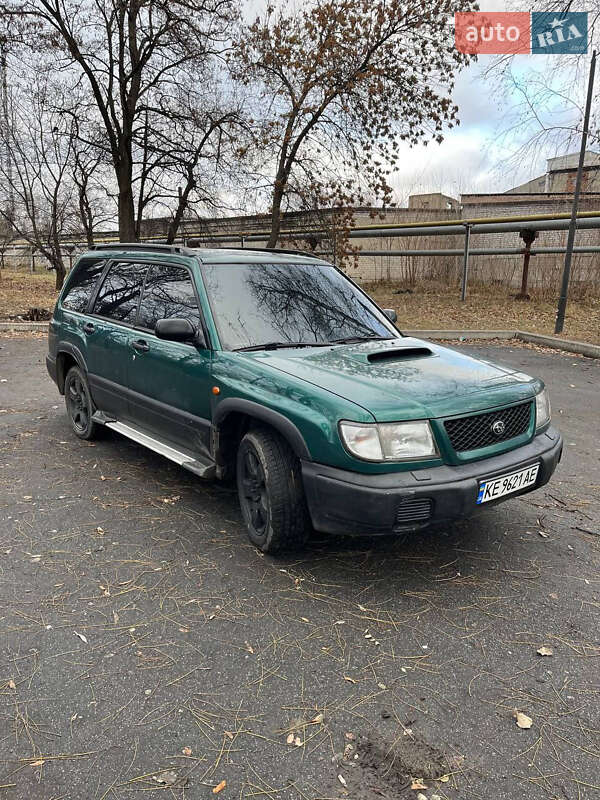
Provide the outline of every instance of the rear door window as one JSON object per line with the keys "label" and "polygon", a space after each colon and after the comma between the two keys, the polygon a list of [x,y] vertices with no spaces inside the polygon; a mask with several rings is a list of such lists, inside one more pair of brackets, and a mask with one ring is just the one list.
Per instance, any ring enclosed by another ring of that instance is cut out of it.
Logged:
{"label": "rear door window", "polygon": [[128,324],[135,324],[138,304],[148,266],[142,263],[120,262],[112,265],[107,274],[95,300],[93,311],[94,314]]}
{"label": "rear door window", "polygon": [[75,268],[74,272],[70,279],[64,296],[61,301],[61,306],[66,309],[83,313],[87,310],[88,303],[95,287],[96,283],[102,272],[106,263],[106,259],[88,259],[81,259]]}
{"label": "rear door window", "polygon": [[157,321],[166,318],[183,318],[189,320],[198,331],[200,327],[200,314],[193,283],[191,276],[186,268],[175,265],[154,265],[149,268],[138,316],[138,326],[153,331]]}

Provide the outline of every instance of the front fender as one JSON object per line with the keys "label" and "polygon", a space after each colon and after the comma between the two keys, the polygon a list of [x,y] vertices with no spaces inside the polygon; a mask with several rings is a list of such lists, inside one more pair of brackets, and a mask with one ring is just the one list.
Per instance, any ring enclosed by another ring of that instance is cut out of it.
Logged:
{"label": "front fender", "polygon": [[212,420],[216,429],[231,412],[243,413],[269,424],[283,435],[298,457],[303,460],[329,464],[350,469],[357,469],[357,462],[343,449],[338,432],[339,419],[353,419],[370,423],[375,419],[365,409],[349,400],[299,378],[269,367],[263,360],[242,354],[221,351],[216,353],[213,363],[213,379],[220,392],[212,398]]}

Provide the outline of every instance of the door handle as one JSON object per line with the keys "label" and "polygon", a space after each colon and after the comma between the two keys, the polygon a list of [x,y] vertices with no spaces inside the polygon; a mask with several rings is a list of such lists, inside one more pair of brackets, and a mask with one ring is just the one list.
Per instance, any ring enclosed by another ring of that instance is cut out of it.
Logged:
{"label": "door handle", "polygon": [[93,333],[95,331],[95,327],[93,323],[89,322],[87,322],[83,324],[83,329],[84,333],[89,334]]}
{"label": "door handle", "polygon": [[144,339],[140,339],[133,342],[132,346],[136,351],[141,352],[146,352],[150,349],[148,344]]}

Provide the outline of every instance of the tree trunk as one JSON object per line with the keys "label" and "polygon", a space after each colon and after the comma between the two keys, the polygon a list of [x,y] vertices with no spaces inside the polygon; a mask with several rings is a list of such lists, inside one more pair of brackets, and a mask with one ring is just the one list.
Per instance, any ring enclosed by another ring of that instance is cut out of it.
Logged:
{"label": "tree trunk", "polygon": [[272,210],[271,215],[271,230],[267,246],[269,248],[275,248],[279,238],[281,227],[281,205],[283,196],[284,186],[283,180],[278,177],[275,182],[274,186]]}
{"label": "tree trunk", "polygon": [[134,242],[138,240],[135,228],[135,221],[134,200],[132,184],[132,174],[131,165],[125,162],[116,169],[119,189],[118,202],[118,212],[119,240],[122,242]]}
{"label": "tree trunk", "polygon": [[167,244],[172,244],[174,241],[188,206],[190,193],[195,185],[195,181],[193,175],[190,170],[184,191],[180,191],[178,205],[174,215],[169,224],[166,240]]}
{"label": "tree trunk", "polygon": [[61,259],[60,261],[57,260],[53,265],[55,272],[55,288],[58,292],[62,287],[65,279],[66,271],[64,264]]}

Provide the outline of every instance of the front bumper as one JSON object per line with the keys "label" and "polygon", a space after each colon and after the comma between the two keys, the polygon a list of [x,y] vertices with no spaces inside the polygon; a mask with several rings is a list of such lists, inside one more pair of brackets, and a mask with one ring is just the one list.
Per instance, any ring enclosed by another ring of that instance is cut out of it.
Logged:
{"label": "front bumper", "polygon": [[[329,533],[380,534],[400,533],[468,517],[479,510],[538,488],[548,482],[561,458],[562,452],[562,439],[556,428],[550,427],[527,444],[509,452],[491,458],[456,466],[443,465],[434,468],[396,473],[370,475],[357,473],[307,461],[301,463],[306,498],[313,525],[316,530]],[[541,465],[534,485],[491,502],[480,505],[476,504],[480,481],[519,470],[537,462]]]}

